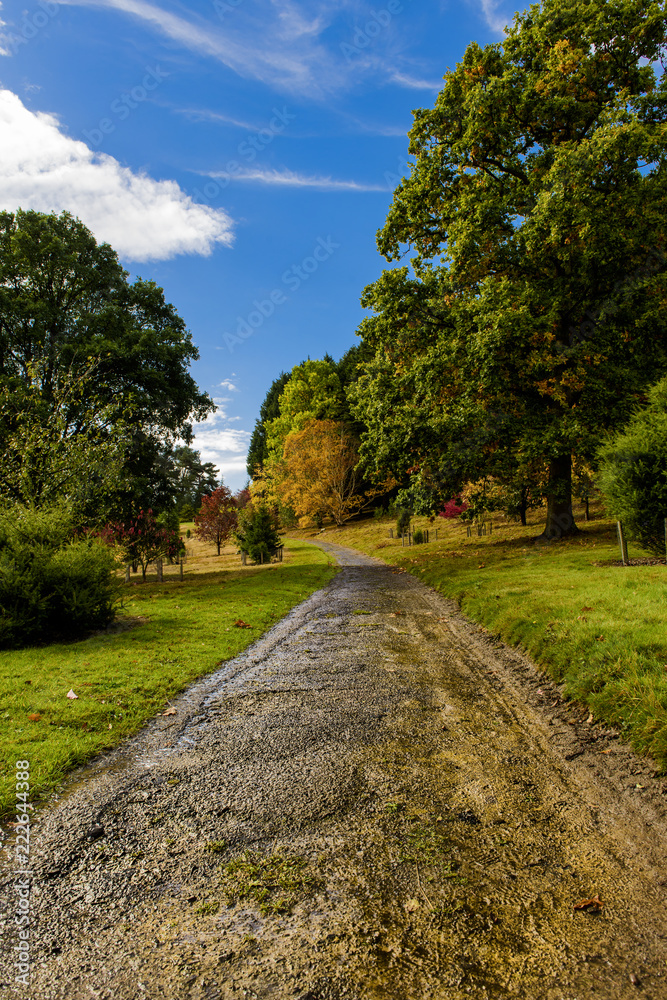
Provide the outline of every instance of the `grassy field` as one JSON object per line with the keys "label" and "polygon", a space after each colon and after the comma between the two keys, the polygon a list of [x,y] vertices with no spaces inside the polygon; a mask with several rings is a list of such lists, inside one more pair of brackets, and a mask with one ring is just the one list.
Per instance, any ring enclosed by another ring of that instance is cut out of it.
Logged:
{"label": "grassy field", "polygon": [[[284,562],[260,567],[242,567],[234,548],[227,548],[219,558],[214,547],[188,539],[184,581],[180,582],[178,566],[166,567],[162,585],[150,571],[145,585],[141,581],[141,572],[123,587],[123,603],[115,624],[81,641],[47,645],[0,653],[0,817],[14,808],[15,761],[30,760],[31,797],[36,798],[55,787],[67,770],[118,744],[157,713],[166,710],[169,700],[194,680],[211,672],[223,661],[234,657],[312,592],[326,583],[335,572],[324,552],[299,541],[287,541]],[[236,620],[242,620],[253,628],[236,627]],[[71,689],[77,696],[76,701],[66,698]]]}
{"label": "grassy field", "polygon": [[[535,544],[544,522],[544,511],[534,512],[526,528],[495,516],[492,535],[467,537],[465,524],[438,519],[430,525],[426,518],[415,518],[414,526],[438,530],[439,540],[403,549],[400,540],[388,538],[388,529],[396,524],[393,518],[366,519],[339,530],[328,527],[320,538],[353,547],[404,568],[441,593],[456,600],[468,616],[505,641],[525,649],[556,681],[563,682],[565,695],[588,706],[596,718],[619,725],[636,750],[650,752],[663,772],[667,770],[667,565],[614,566],[620,557],[614,525],[595,510],[590,523],[580,519],[581,534],[577,538],[556,544]],[[648,556],[630,544],[630,559]],[[293,532],[294,536],[307,537],[315,532]]]}

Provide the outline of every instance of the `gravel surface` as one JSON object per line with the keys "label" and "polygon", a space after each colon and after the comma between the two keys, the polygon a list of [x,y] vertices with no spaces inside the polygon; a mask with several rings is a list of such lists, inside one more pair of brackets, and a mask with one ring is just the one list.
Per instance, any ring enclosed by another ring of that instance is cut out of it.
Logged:
{"label": "gravel surface", "polygon": [[[338,575],[243,654],[175,701],[176,716],[159,719],[114,753],[76,773],[57,798],[34,818],[31,851],[31,983],[28,989],[14,983],[16,872],[5,872],[0,890],[5,921],[0,989],[4,995],[49,1000],[168,998],[230,1000],[243,997],[309,1000],[452,1000],[511,997],[544,1000],[667,998],[666,787],[648,763],[633,756],[614,734],[561,700],[559,691],[522,656],[464,618],[453,604],[408,575],[361,554],[321,543],[343,566]],[[604,904],[576,910],[575,905],[595,896]]]}

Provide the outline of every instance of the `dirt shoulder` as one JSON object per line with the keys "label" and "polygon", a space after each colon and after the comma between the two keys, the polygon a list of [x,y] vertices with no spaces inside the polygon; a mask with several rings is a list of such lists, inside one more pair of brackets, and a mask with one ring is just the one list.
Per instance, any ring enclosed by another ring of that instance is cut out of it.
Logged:
{"label": "dirt shoulder", "polygon": [[[80,773],[57,802],[41,813],[32,833],[31,948],[33,1000],[158,997],[222,1000],[244,997],[311,1000],[410,1000],[523,997],[533,1000],[577,1000],[594,992],[606,999],[667,996],[667,908],[665,904],[666,783],[622,746],[616,735],[571,712],[556,688],[515,651],[495,642],[447,601],[409,575],[349,550],[324,545],[344,566],[328,587],[312,596],[254,646],[176,702],[177,717],[162,719],[104,761]],[[15,872],[3,880],[3,987],[9,995],[27,995],[13,983]],[[597,895],[603,909],[575,912],[575,904]]]}

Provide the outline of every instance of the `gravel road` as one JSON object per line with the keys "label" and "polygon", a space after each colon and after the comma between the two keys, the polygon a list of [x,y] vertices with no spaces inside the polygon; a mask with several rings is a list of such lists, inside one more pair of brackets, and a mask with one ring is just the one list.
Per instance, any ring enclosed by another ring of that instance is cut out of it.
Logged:
{"label": "gravel road", "polygon": [[[245,652],[177,700],[175,717],[161,717],[117,751],[76,774],[32,827],[31,983],[28,989],[13,983],[15,872],[3,877],[3,995],[42,999],[269,1000],[454,1000],[510,997],[531,1000],[667,998],[666,785],[613,734],[562,701],[558,690],[525,659],[464,618],[456,608],[414,578],[357,552],[322,544],[342,565],[338,575]],[[603,905],[575,911],[574,905],[597,896]]]}

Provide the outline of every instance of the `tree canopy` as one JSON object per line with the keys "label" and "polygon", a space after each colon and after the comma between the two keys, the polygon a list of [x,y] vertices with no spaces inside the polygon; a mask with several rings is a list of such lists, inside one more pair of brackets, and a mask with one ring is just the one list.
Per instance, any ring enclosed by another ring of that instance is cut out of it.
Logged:
{"label": "tree canopy", "polygon": [[268,448],[266,440],[266,428],[268,423],[280,415],[280,397],[290,378],[290,374],[282,372],[272,383],[260,408],[260,415],[257,421],[250,441],[247,459],[247,468],[248,476],[252,479],[263,466],[268,458]]}
{"label": "tree canopy", "polygon": [[[21,211],[0,213],[0,387],[19,399],[24,394],[39,395],[42,421],[49,422],[54,400],[65,373],[75,378],[95,359],[94,386],[96,402],[105,408],[109,427],[122,418],[129,435],[125,462],[127,498],[136,506],[169,498],[167,469],[159,469],[165,443],[181,439],[188,443],[192,437],[192,421],[200,421],[215,408],[211,399],[199,390],[188,369],[199,354],[183,321],[157,284],[137,278],[132,284],[110,245],[97,243],[91,231],[65,211],[60,215]],[[74,434],[87,431],[86,402],[71,398],[67,419]],[[0,432],[4,439],[12,427],[6,414]]]}
{"label": "tree canopy", "polygon": [[389,271],[365,291],[363,303],[376,313],[364,321],[359,332],[376,354],[352,391],[355,415],[369,427],[361,450],[368,468],[398,474],[412,468],[419,485],[440,496],[483,474],[523,475],[546,463],[547,537],[555,539],[576,531],[571,504],[571,456],[593,457],[603,430],[623,423],[648,386],[667,371],[667,339],[663,317],[667,291],[666,193],[667,81],[653,69],[666,50],[667,24],[662,5],[644,0],[549,0],[518,15],[502,43],[468,46],[462,62],[449,72],[433,109],[418,109],[410,135],[411,173],[399,186],[377,245],[390,261],[412,250],[412,267]]}

